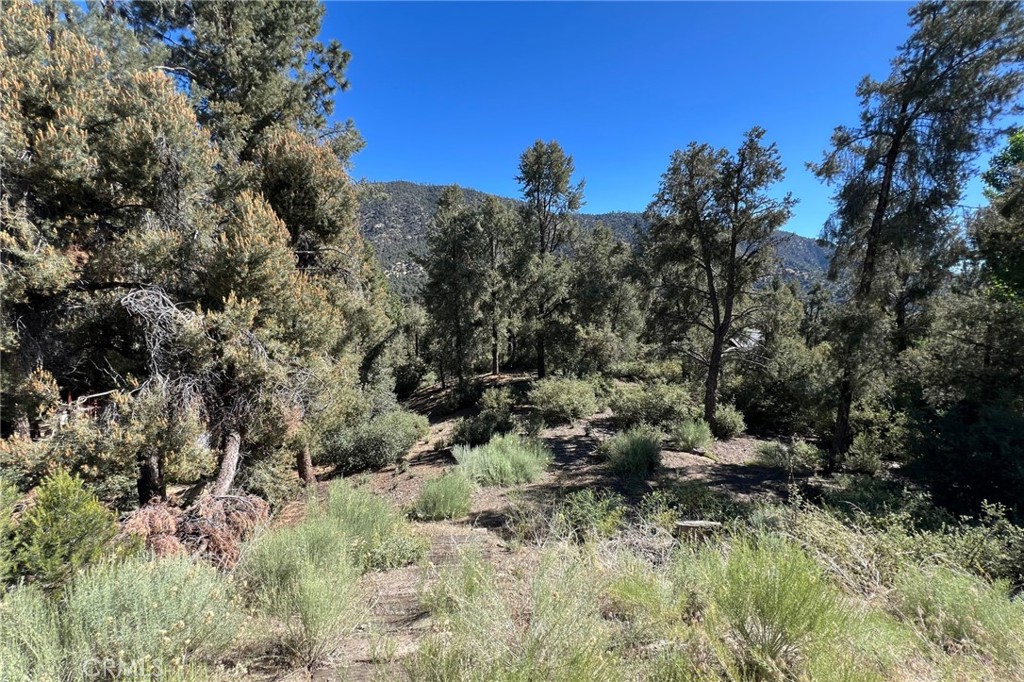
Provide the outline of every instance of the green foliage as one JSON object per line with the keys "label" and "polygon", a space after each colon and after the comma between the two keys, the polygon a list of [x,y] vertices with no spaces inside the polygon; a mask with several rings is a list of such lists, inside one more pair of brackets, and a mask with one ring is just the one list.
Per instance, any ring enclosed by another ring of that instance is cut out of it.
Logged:
{"label": "green foliage", "polygon": [[556,507],[553,514],[553,525],[556,534],[575,542],[582,542],[593,539],[609,537],[621,528],[627,518],[627,510],[624,499],[620,495],[603,490],[595,491],[587,487],[586,489],[569,493]]}
{"label": "green foliage", "polygon": [[1019,670],[1024,661],[1024,634],[1019,626],[1024,618],[1024,601],[1010,598],[1010,587],[1005,581],[991,584],[980,578],[940,567],[909,568],[901,572],[896,580],[894,605],[898,614],[915,624],[916,628],[931,642],[945,651],[963,651],[995,661],[1004,670]]}
{"label": "green foliage", "polygon": [[331,484],[322,505],[313,509],[313,515],[320,514],[334,523],[338,532],[344,534],[352,563],[361,570],[386,570],[406,565],[414,562],[424,555],[426,548],[423,541],[415,535],[410,525],[396,509],[386,501],[368,491],[353,487],[347,481],[338,481]]}
{"label": "green foliage", "polygon": [[610,402],[616,424],[623,428],[646,424],[667,428],[674,424],[693,417],[695,409],[690,393],[684,386],[659,382],[649,384],[623,385],[614,392]]}
{"label": "green foliage", "polygon": [[0,476],[0,585],[6,584],[8,577],[12,575],[15,569],[14,542],[13,534],[15,527],[13,516],[16,504],[20,498],[17,488]]}
{"label": "green foliage", "polygon": [[615,657],[607,655],[613,645],[612,630],[600,615],[598,587],[590,577],[595,567],[579,557],[549,552],[542,559],[538,573],[525,585],[528,598],[525,621],[521,626],[503,601],[493,571],[473,558],[464,559],[459,568],[441,575],[440,584],[426,600],[436,617],[447,624],[447,632],[429,635],[405,666],[411,680],[478,680],[482,681],[547,679],[568,682],[621,679],[622,673]]}
{"label": "green foliage", "polygon": [[712,426],[712,430],[717,437],[723,440],[728,440],[742,433],[746,428],[745,420],[741,412],[732,405],[724,404],[718,406]]}
{"label": "green foliage", "polygon": [[101,505],[95,496],[86,491],[81,480],[62,470],[43,481],[36,490],[35,500],[21,518],[15,532],[15,559],[18,573],[48,589],[54,589],[66,582],[73,574],[100,559],[117,533],[116,516]]}
{"label": "green foliage", "polygon": [[587,381],[562,378],[548,378],[539,380],[529,392],[529,400],[548,423],[572,422],[591,415],[598,411],[599,407],[593,385]]}
{"label": "green foliage", "polygon": [[532,482],[542,475],[550,463],[551,457],[550,452],[539,442],[531,441],[515,435],[497,436],[485,445],[471,448],[464,446],[456,446],[453,454],[459,465],[459,469],[468,479],[485,486],[506,486]]}
{"label": "green foliage", "polygon": [[354,628],[363,619],[355,584],[360,571],[353,564],[350,545],[352,538],[335,518],[315,517],[306,520],[294,527],[277,529],[259,538],[249,547],[240,570],[252,587],[254,600],[262,612],[281,621],[285,629],[281,643],[296,662],[308,667],[321,663],[336,651],[340,637]]}
{"label": "green foliage", "polygon": [[598,455],[606,461],[608,466],[615,474],[630,479],[640,479],[645,478],[655,471],[660,464],[662,435],[660,431],[654,427],[642,425],[620,433],[601,443],[598,449]]}
{"label": "green foliage", "polygon": [[472,484],[467,477],[460,472],[455,471],[425,482],[411,513],[417,518],[423,520],[435,520],[459,518],[464,516],[469,512],[471,504]]}
{"label": "green foliage", "polygon": [[145,679],[159,679],[164,672],[176,669],[184,662],[214,662],[233,644],[243,620],[231,597],[228,584],[216,570],[183,557],[162,559],[132,559],[122,562],[97,565],[80,575],[69,589],[62,612],[73,674],[77,676],[88,670],[84,663],[91,660],[114,660],[128,666],[147,661]]}
{"label": "green foliage", "polygon": [[65,652],[61,644],[58,617],[46,594],[34,586],[20,586],[5,595],[0,602],[0,679],[15,681],[61,682],[65,678],[63,665]]}
{"label": "green foliage", "polygon": [[450,440],[453,445],[480,445],[488,443],[494,436],[504,434],[514,430],[517,425],[512,413],[514,402],[511,390],[507,387],[486,389],[479,401],[480,412],[474,416],[456,420]]}
{"label": "green foliage", "polygon": [[679,448],[690,452],[707,450],[711,445],[713,441],[711,429],[708,423],[699,417],[694,419],[685,419],[671,426],[670,433]]}
{"label": "green foliage", "polygon": [[300,482],[295,470],[296,456],[294,452],[282,449],[263,458],[246,469],[240,477],[239,486],[242,490],[265,499],[273,509],[279,509],[285,504],[295,498],[300,489]]}
{"label": "green foliage", "polygon": [[770,537],[756,539],[737,539],[724,557],[709,549],[704,556],[703,570],[707,572],[703,578],[709,597],[715,608],[714,617],[721,618],[730,635],[737,643],[737,655],[749,669],[760,676],[771,677],[796,669],[806,654],[818,647],[828,647],[843,625],[845,608],[839,593],[827,580],[816,564],[795,543]]}
{"label": "green foliage", "polygon": [[820,469],[824,462],[824,455],[817,447],[802,440],[798,440],[788,445],[777,441],[773,441],[759,444],[757,451],[757,460],[759,464],[770,467],[782,469],[791,474],[808,474],[813,473]]}
{"label": "green foliage", "polygon": [[395,464],[402,459],[416,442],[426,437],[429,432],[429,424],[425,416],[401,410],[395,410],[373,418],[352,429],[340,429],[327,434],[320,448],[326,459],[335,464],[343,471],[352,472],[368,469],[376,469]]}

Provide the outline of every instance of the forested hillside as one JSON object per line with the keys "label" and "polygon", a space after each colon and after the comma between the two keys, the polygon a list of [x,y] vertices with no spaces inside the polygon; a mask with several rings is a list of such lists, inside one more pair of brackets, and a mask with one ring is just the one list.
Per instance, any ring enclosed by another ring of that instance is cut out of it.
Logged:
{"label": "forested hillside", "polygon": [[[423,268],[415,261],[425,253],[427,229],[444,186],[420,184],[402,181],[386,182],[364,182],[360,187],[360,230],[375,249],[392,288],[403,296],[412,296],[423,283]],[[778,265],[776,270],[784,279],[796,281],[806,288],[823,278],[827,269],[830,250],[814,240],[781,230],[778,235]],[[591,231],[599,222],[610,228],[617,238],[632,244],[638,231],[646,230],[647,223],[642,214],[635,212],[613,212],[600,214],[580,213],[577,217],[580,227]],[[465,188],[464,192],[468,203],[480,203],[488,194]]]}
{"label": "forested hillside", "polygon": [[[781,143],[764,127],[730,131],[729,145],[679,138],[642,214],[586,215],[586,170],[558,140],[527,139],[501,169],[519,186],[515,198],[398,182],[357,186],[350,177],[353,156],[370,144],[342,114],[351,55],[332,37],[326,7],[313,1],[114,0],[101,2],[0,1],[0,682],[213,682],[329,679],[428,682],[835,682],[1024,681],[1024,131],[1012,125],[1024,92],[1024,6],[1017,2],[922,2],[909,9],[907,35],[884,78],[848,83],[851,110],[811,169],[832,194],[832,213],[821,233],[830,250],[784,232],[799,198],[787,193]],[[606,4],[634,19],[671,3]],[[986,187],[980,208],[964,208],[967,185],[976,178]],[[386,47],[417,66],[421,56],[392,40]],[[537,13],[539,4],[507,3],[507,12]]]}

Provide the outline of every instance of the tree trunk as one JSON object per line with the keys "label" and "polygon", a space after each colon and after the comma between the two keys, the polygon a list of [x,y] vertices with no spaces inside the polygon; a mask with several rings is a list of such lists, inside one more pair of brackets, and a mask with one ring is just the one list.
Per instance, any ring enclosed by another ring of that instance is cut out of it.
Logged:
{"label": "tree trunk", "polygon": [[491,373],[495,376],[499,374],[499,330],[496,322],[492,322],[491,329]]}
{"label": "tree trunk", "polygon": [[216,479],[210,493],[215,496],[221,496],[227,494],[233,483],[240,458],[241,434],[236,430],[231,430],[225,438],[223,454]]}
{"label": "tree trunk", "polygon": [[297,452],[296,461],[298,476],[306,487],[313,485],[317,482],[313,468],[310,449],[308,444],[304,444]]}
{"label": "tree trunk", "polygon": [[851,372],[848,368],[844,368],[838,391],[838,405],[833,445],[833,452],[838,455],[845,454],[849,449],[853,441],[852,427],[850,421],[853,399],[853,384],[850,376]]}
{"label": "tree trunk", "polygon": [[166,499],[166,483],[164,478],[163,461],[158,451],[153,450],[143,454],[139,460],[139,470],[137,482],[137,490],[140,507],[152,501]]}
{"label": "tree trunk", "polygon": [[545,347],[545,341],[543,332],[539,332],[537,338],[536,342],[537,360],[538,378],[541,379],[545,378],[546,374]]}
{"label": "tree trunk", "polygon": [[709,359],[708,374],[705,385],[704,410],[704,418],[709,425],[713,425],[717,406],[717,394],[720,376],[724,343],[724,339],[716,334]]}

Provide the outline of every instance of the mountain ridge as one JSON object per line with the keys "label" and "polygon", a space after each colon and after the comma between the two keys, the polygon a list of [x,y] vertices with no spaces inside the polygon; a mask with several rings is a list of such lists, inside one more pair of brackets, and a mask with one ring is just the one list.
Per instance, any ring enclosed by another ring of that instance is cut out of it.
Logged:
{"label": "mountain ridge", "polygon": [[[425,184],[402,180],[383,182],[362,182],[360,197],[360,231],[375,249],[384,271],[393,289],[404,297],[414,295],[423,279],[423,271],[414,258],[423,254],[426,248],[425,233],[444,185]],[[779,231],[780,238],[776,245],[780,261],[777,274],[786,279],[796,280],[805,288],[824,277],[830,252],[815,240],[786,231]],[[602,222],[624,241],[633,242],[636,227],[642,228],[646,225],[640,212],[615,211],[597,214],[578,213],[580,227],[591,230],[598,222]],[[473,204],[493,195],[470,188],[462,188],[467,202]],[[504,200],[519,203],[518,199],[499,197]]]}

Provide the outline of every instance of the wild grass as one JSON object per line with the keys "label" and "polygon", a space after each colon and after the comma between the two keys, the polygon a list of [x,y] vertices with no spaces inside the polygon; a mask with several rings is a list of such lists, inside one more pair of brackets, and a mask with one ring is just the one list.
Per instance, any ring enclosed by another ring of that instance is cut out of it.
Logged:
{"label": "wild grass", "polygon": [[802,440],[799,440],[789,445],[776,441],[772,441],[760,444],[757,449],[757,463],[763,466],[781,469],[792,475],[813,473],[819,470],[824,462],[824,455],[817,447]]}
{"label": "wild grass", "polygon": [[507,486],[532,482],[541,476],[550,463],[551,457],[550,453],[541,443],[510,434],[495,437],[485,445],[471,448],[457,445],[453,454],[459,465],[459,470],[469,479],[483,486]]}
{"label": "wild grass", "polygon": [[426,595],[424,603],[447,628],[426,638],[417,652],[406,662],[406,671],[411,680],[554,680],[575,681],[620,679],[621,673],[618,658],[609,653],[613,645],[613,630],[601,615],[598,589],[591,577],[595,568],[578,555],[561,553],[553,550],[543,556],[538,570],[527,582],[528,601],[525,622],[515,616],[504,599],[494,570],[477,556],[468,555],[457,567],[442,574],[437,587]]}
{"label": "wild grass", "polygon": [[413,563],[423,556],[426,550],[425,542],[415,534],[410,524],[396,508],[385,500],[365,490],[351,486],[347,481],[342,480],[331,483],[323,502],[310,504],[312,517],[321,516],[331,521],[337,532],[343,535],[350,550],[350,560],[360,571],[385,570]]}
{"label": "wild grass", "polygon": [[340,637],[354,628],[363,616],[355,588],[359,572],[351,560],[350,536],[340,531],[334,519],[319,517],[306,520],[296,526],[273,530],[260,538],[248,549],[240,572],[251,586],[255,603],[260,612],[275,619],[284,628],[279,642],[295,663],[309,668],[324,662],[334,654]]}
{"label": "wild grass", "polygon": [[465,516],[470,510],[473,485],[465,475],[457,471],[447,473],[440,477],[425,482],[418,498],[412,510],[412,515],[421,520],[430,520],[451,519]]}
{"label": "wild grass", "polygon": [[655,471],[660,464],[662,434],[654,427],[642,425],[620,433],[605,441],[598,447],[598,455],[605,460],[610,470],[617,475],[633,480],[645,478]]}
{"label": "wild grass", "polygon": [[909,567],[901,571],[896,580],[893,606],[901,618],[912,623],[919,633],[943,652],[959,652],[994,662],[1005,671],[1024,670],[1024,601],[1012,598],[1009,584],[1004,581],[992,583],[975,576],[938,566],[921,568]]}
{"label": "wild grass", "polygon": [[228,584],[216,569],[184,557],[153,559],[142,557],[115,563],[100,564],[78,575],[59,608],[71,677],[87,674],[89,661],[116,661],[127,669],[148,671],[155,675],[180,669],[184,663],[214,663],[234,642],[242,623],[242,616]]}
{"label": "wild grass", "polygon": [[34,586],[24,586],[15,589],[4,596],[0,603],[0,680],[22,681],[59,682],[64,679],[64,660],[65,652],[60,639],[59,620],[46,594]]}
{"label": "wild grass", "polygon": [[707,422],[699,418],[684,419],[671,426],[670,435],[680,449],[690,452],[707,450],[711,446],[713,439],[711,428]]}

